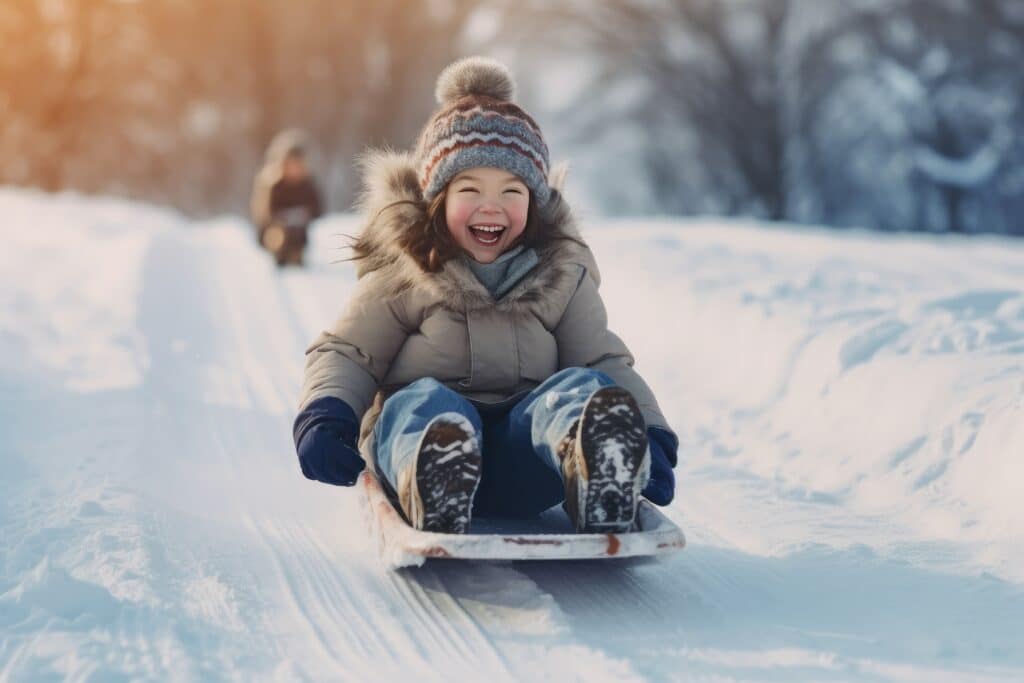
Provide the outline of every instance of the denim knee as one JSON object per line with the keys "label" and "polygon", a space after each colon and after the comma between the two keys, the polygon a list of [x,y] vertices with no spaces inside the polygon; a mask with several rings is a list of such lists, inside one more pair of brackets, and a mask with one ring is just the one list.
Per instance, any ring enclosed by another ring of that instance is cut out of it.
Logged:
{"label": "denim knee", "polygon": [[469,417],[474,426],[479,430],[479,417],[474,407],[464,396],[433,377],[424,377],[410,383],[391,396],[384,404],[384,411],[406,410],[413,405],[418,412],[429,406],[438,413],[453,411]]}
{"label": "denim knee", "polygon": [[574,367],[563,368],[550,377],[548,381],[570,381],[577,383],[592,381],[597,383],[601,386],[609,386],[615,384],[614,380],[602,371],[584,367]]}
{"label": "denim knee", "polygon": [[432,392],[439,391],[453,391],[436,379],[432,377],[423,377],[406,385],[405,389],[409,389]]}

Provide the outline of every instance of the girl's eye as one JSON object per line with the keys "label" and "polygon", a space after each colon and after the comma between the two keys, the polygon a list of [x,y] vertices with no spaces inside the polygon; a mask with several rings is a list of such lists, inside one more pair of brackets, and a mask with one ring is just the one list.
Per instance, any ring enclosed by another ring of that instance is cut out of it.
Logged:
{"label": "girl's eye", "polygon": [[522,194],[521,190],[517,188],[510,188],[505,190],[505,192],[509,192],[517,194]]}
{"label": "girl's eye", "polygon": [[469,187],[465,187],[461,189],[460,188],[459,192],[477,192],[476,188]]}

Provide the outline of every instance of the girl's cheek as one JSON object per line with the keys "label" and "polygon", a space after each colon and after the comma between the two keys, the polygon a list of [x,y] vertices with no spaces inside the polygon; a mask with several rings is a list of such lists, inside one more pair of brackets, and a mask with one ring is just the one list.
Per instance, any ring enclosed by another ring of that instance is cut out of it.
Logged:
{"label": "girl's cheek", "polygon": [[472,211],[472,207],[465,202],[456,198],[448,202],[446,209],[446,216],[447,222],[450,228],[459,228],[465,225]]}
{"label": "girl's cheek", "polygon": [[515,225],[525,225],[527,219],[528,209],[528,203],[524,202],[519,202],[507,210]]}

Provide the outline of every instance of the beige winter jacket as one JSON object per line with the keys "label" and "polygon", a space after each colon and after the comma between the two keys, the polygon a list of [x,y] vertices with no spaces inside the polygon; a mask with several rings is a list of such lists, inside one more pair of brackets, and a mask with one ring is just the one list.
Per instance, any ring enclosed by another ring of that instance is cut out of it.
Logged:
{"label": "beige winter jacket", "polygon": [[[384,399],[396,390],[422,377],[433,377],[476,403],[497,403],[531,390],[560,369],[577,366],[598,369],[635,395],[649,426],[669,428],[648,385],[632,368],[634,359],[620,338],[608,329],[605,306],[598,292],[599,273],[590,248],[558,236],[580,238],[565,201],[554,191],[550,213],[556,229],[551,239],[535,247],[540,263],[497,302],[460,259],[449,260],[439,273],[426,273],[396,243],[395,236],[405,230],[424,209],[413,163],[404,153],[376,152],[365,160],[366,192],[361,203],[367,219],[363,235],[372,241],[371,255],[359,262],[357,285],[340,320],[328,331],[321,333],[308,350],[300,409],[319,397],[334,396],[347,402],[362,419],[362,447],[365,453],[373,447],[366,440],[377,418]],[[406,199],[414,204],[393,204]]]}

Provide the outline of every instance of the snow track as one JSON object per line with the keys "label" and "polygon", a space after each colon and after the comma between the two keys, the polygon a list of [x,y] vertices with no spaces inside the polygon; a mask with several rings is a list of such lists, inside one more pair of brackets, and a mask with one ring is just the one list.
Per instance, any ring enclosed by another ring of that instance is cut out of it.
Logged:
{"label": "snow track", "polygon": [[127,203],[0,190],[13,247],[0,260],[0,680],[754,680],[1019,680],[1024,674],[1024,561],[1019,492],[1024,436],[1024,249],[1015,243],[874,237],[727,225],[605,225],[587,233],[601,262],[612,323],[633,349],[683,442],[677,500],[666,512],[687,531],[688,548],[666,562],[444,563],[391,572],[378,567],[355,492],[305,481],[295,461],[290,433],[306,344],[339,313],[353,281],[352,267],[338,264],[338,233],[353,231],[351,218],[331,218],[315,233],[309,269],[277,271],[237,220],[189,224],[170,213]]}

